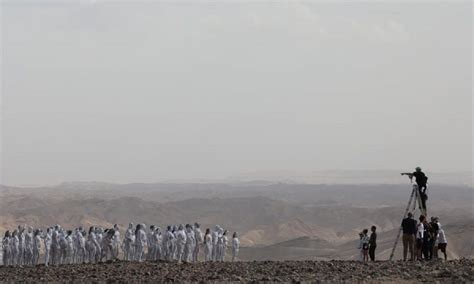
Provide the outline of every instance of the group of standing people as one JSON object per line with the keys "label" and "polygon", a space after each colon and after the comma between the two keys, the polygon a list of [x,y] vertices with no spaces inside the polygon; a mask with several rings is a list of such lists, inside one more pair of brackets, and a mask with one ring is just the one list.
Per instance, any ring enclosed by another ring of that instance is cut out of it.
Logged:
{"label": "group of standing people", "polygon": [[[439,249],[444,255],[444,259],[447,260],[447,241],[444,230],[439,221],[439,217],[431,217],[430,223],[425,215],[420,215],[418,224],[413,215],[410,211],[402,221],[403,239],[403,260],[407,261],[408,252],[411,254],[409,260],[437,260]],[[428,177],[423,172],[421,168],[417,167],[414,173],[402,173],[402,175],[408,175],[412,180],[414,176],[418,187],[418,193],[421,198],[421,206],[426,215],[426,202],[428,198],[426,193]]]}
{"label": "group of standing people", "polygon": [[[410,255],[408,260],[412,261],[417,260],[437,260],[439,250],[443,253],[445,261],[447,258],[447,241],[444,229],[442,228],[438,217],[431,217],[431,222],[428,222],[426,217],[422,214],[419,218],[419,222],[413,219],[413,215],[410,211],[402,222],[403,238],[402,236],[403,246],[403,260],[407,261],[408,251]],[[376,227],[372,225],[370,237],[368,234],[368,229],[364,229],[359,235],[359,239],[358,248],[360,252],[359,255],[359,260],[365,262],[369,262],[369,256],[371,261],[375,261],[375,252],[377,245],[377,240]]]}
{"label": "group of standing people", "polygon": [[123,247],[124,260],[133,260],[137,261],[150,260],[155,261],[159,260],[185,262],[197,262],[202,247],[205,261],[223,261],[225,260],[228,247],[231,246],[232,250],[232,261],[236,261],[240,247],[240,242],[236,232],[233,233],[232,242],[229,244],[228,232],[217,224],[212,232],[208,227],[203,235],[199,223],[182,225],[169,225],[163,233],[159,227],[150,226],[147,233],[145,224],[138,224],[135,229],[132,222],[126,231],[122,247]]}
{"label": "group of standing people", "polygon": [[369,237],[368,233],[368,229],[364,229],[363,231],[359,233],[359,240],[358,247],[357,247],[359,251],[359,260],[363,262],[368,262],[369,260],[369,256],[371,261],[375,261],[375,252],[377,245],[377,239],[376,226],[372,226],[371,229],[371,233]]}
{"label": "group of standing people", "polygon": [[74,230],[66,230],[59,225],[48,228],[44,231],[28,226],[20,226],[11,232],[7,231],[2,239],[0,251],[2,255],[0,259],[4,266],[33,266],[40,263],[40,255],[44,255],[43,261],[46,266],[79,263],[95,263],[119,259],[120,252],[122,252],[122,258],[127,261],[159,261],[198,262],[201,247],[203,248],[205,261],[225,261],[228,247],[231,246],[232,252],[232,261],[237,260],[240,244],[237,233],[233,233],[231,243],[229,240],[227,231],[217,225],[213,231],[207,228],[204,236],[198,223],[191,225],[169,225],[163,233],[158,226],[151,225],[147,228],[145,224],[136,224],[130,223],[122,240],[119,228],[117,225],[107,229],[91,226],[88,231],[80,226]]}
{"label": "group of standing people", "polygon": [[409,251],[410,256],[409,260],[413,261],[416,260],[438,260],[438,251],[441,251],[444,255],[444,259],[447,260],[447,241],[444,229],[442,227],[439,221],[439,217],[431,217],[431,222],[428,222],[426,217],[424,215],[420,215],[418,224],[412,213],[408,213],[407,217],[403,219],[402,223],[403,237],[403,259],[405,262]]}

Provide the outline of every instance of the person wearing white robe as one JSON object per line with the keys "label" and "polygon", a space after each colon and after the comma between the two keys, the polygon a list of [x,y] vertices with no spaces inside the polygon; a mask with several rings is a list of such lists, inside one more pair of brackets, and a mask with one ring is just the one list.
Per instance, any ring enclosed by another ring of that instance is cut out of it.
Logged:
{"label": "person wearing white robe", "polygon": [[24,264],[27,265],[33,265],[33,260],[32,262],[33,256],[33,228],[30,226],[29,225],[25,233],[25,237],[24,256]]}
{"label": "person wearing white robe", "polygon": [[195,245],[194,248],[193,253],[192,260],[194,263],[198,262],[198,259],[200,248],[203,242],[203,236],[202,232],[198,223],[195,223],[194,228]]}
{"label": "person wearing white robe", "polygon": [[162,236],[160,227],[156,227],[155,230],[154,239],[155,237],[155,246],[156,244],[155,251],[154,260],[157,261],[162,260]]}
{"label": "person wearing white robe", "polygon": [[184,254],[183,261],[186,262],[192,262],[193,260],[193,255],[195,243],[195,238],[194,231],[191,225],[187,224],[185,230],[186,237],[186,241],[184,249]]}
{"label": "person wearing white robe", "polygon": [[212,234],[212,261],[217,261],[217,254],[218,246],[217,244],[219,239],[220,231],[221,228],[217,225],[216,225],[214,230]]}
{"label": "person wearing white robe", "polygon": [[94,231],[94,227],[90,227],[86,243],[86,246],[88,263],[96,263],[97,259],[97,255],[99,252],[98,247],[100,246],[97,242],[96,236]]}
{"label": "person wearing white robe", "polygon": [[184,250],[187,238],[186,234],[184,230],[184,226],[181,224],[180,226],[179,224],[178,230],[176,233],[176,238],[177,254],[177,258],[178,262],[181,262],[183,259]]}
{"label": "person wearing white robe", "polygon": [[213,242],[212,235],[209,228],[207,228],[205,233],[204,240],[204,249],[205,261],[212,261]]}
{"label": "person wearing white robe", "polygon": [[148,248],[147,255],[146,259],[149,260],[154,260],[154,259],[156,252],[156,244],[155,240],[156,240],[154,236],[155,232],[155,226],[153,225],[151,225],[147,234],[147,246]]}
{"label": "person wearing white robe", "polygon": [[59,225],[56,225],[52,231],[51,251],[51,264],[53,265],[57,265],[59,264],[60,256],[60,231],[59,233],[60,228]]}
{"label": "person wearing white robe", "polygon": [[11,249],[11,253],[12,261],[11,265],[15,266],[20,264],[19,263],[18,261],[19,259],[19,245],[18,230],[14,230],[14,231],[11,238],[11,245],[10,243]]}
{"label": "person wearing white robe", "polygon": [[74,262],[77,263],[83,263],[85,262],[86,254],[86,242],[85,235],[86,233],[81,229],[83,228],[79,228],[76,232],[75,245],[75,258]]}
{"label": "person wearing white robe", "polygon": [[133,223],[130,223],[128,228],[125,233],[124,237],[123,246],[124,256],[124,260],[129,261],[133,260],[134,254],[136,237],[135,232],[133,228]]}
{"label": "person wearing white robe", "polygon": [[177,227],[173,225],[171,233],[169,237],[170,247],[170,260],[172,261],[176,261],[177,259]]}
{"label": "person wearing white robe", "polygon": [[224,240],[223,237],[223,231],[219,231],[218,237],[217,238],[217,242],[216,247],[217,245],[216,254],[216,260],[214,261],[221,261],[221,260],[223,253]]}
{"label": "person wearing white robe", "polygon": [[67,262],[67,252],[68,244],[66,238],[67,236],[65,232],[61,231],[59,235],[60,252],[59,263],[60,264],[66,264]]}
{"label": "person wearing white robe", "polygon": [[170,246],[169,239],[171,231],[171,226],[167,226],[167,228],[162,238],[162,259],[167,261],[171,260],[169,259],[170,251]]}
{"label": "person wearing white robe", "polygon": [[25,253],[25,226],[18,225],[18,235],[17,233],[18,240],[18,244],[17,261],[17,265],[21,265],[20,266],[25,264],[25,257],[24,259]]}
{"label": "person wearing white robe", "polygon": [[240,247],[240,242],[239,240],[236,232],[234,232],[232,242],[232,261],[235,261],[237,258]]}
{"label": "person wearing white robe", "polygon": [[40,253],[41,249],[41,230],[37,229],[36,229],[34,233],[33,241],[32,254],[32,265],[36,266],[39,262]]}
{"label": "person wearing white robe", "polygon": [[70,229],[67,233],[65,240],[66,240],[66,255],[64,263],[69,264],[73,264],[74,262],[74,246],[73,233]]}
{"label": "person wearing white robe", "polygon": [[115,224],[113,230],[114,228],[113,245],[113,257],[114,259],[118,259],[119,252],[120,246],[120,232],[117,224]]}
{"label": "person wearing white robe", "polygon": [[43,237],[45,252],[45,266],[48,266],[50,263],[51,252],[52,238],[52,230],[51,228],[47,228],[47,230],[44,236]]}
{"label": "person wearing white robe", "polygon": [[147,245],[147,237],[146,233],[144,229],[145,228],[143,224],[138,224],[136,230],[136,240],[135,251],[136,255],[135,256],[135,260],[141,262],[144,260],[145,256],[145,249]]}
{"label": "person wearing white robe", "polygon": [[2,240],[2,251],[3,265],[5,266],[9,266],[13,265],[12,245],[12,236],[10,232],[11,231],[6,231],[6,232]]}
{"label": "person wearing white robe", "polygon": [[226,254],[227,250],[228,242],[227,232],[226,230],[222,233],[221,238],[222,241],[220,242],[219,255],[219,259],[221,262],[225,261]]}

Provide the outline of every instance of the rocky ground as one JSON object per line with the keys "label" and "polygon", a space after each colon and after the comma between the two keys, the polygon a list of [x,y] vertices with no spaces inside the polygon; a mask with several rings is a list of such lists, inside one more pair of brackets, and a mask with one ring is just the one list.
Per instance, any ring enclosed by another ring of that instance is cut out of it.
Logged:
{"label": "rocky ground", "polygon": [[268,261],[254,262],[179,264],[174,263],[156,262],[133,263],[120,261],[112,263],[76,265],[66,265],[58,267],[46,267],[42,265],[35,267],[0,267],[0,282],[16,282],[21,281],[32,282],[71,281],[102,282],[109,281],[132,282],[137,281],[182,282],[253,282],[257,281],[272,282],[375,282],[424,282],[453,283],[474,282],[473,268],[474,260],[463,259],[446,262],[407,263],[399,262],[381,262],[365,264],[351,261],[292,261],[272,262]]}

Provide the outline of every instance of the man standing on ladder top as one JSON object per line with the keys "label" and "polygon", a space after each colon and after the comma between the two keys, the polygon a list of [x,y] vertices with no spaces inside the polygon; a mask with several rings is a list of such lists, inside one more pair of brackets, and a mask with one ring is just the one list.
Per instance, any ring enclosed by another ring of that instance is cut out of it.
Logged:
{"label": "man standing on ladder top", "polygon": [[427,196],[426,194],[428,177],[423,173],[421,167],[417,167],[415,172],[411,173],[403,173],[400,175],[408,175],[411,180],[415,177],[416,182],[418,186],[419,195],[420,195],[422,202],[422,206],[425,211],[426,209],[426,204]]}

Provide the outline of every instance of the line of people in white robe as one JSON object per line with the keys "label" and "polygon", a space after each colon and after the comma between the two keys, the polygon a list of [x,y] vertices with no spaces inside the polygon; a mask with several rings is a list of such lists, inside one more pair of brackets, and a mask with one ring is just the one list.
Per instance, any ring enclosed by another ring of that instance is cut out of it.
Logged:
{"label": "line of people in white robe", "polygon": [[[223,230],[220,226],[216,226],[213,232],[207,229],[205,234],[203,235],[199,224],[189,225],[173,225],[167,226],[166,230],[162,233],[161,228],[151,225],[148,232],[144,224],[138,224],[136,227],[131,223],[126,231],[122,247],[124,260],[133,261],[139,261],[150,260],[155,261],[159,260],[185,262],[197,262],[201,247],[204,246],[204,261],[224,261],[229,243],[227,235],[227,231]],[[240,242],[236,233],[234,233],[232,241],[232,261],[236,261],[240,246]]]}
{"label": "line of people in white robe", "polygon": [[64,230],[61,226],[57,225],[53,227],[47,228],[45,232],[39,229],[34,229],[31,227],[20,226],[12,232],[7,231],[4,236],[1,243],[1,263],[6,266],[29,266],[39,264],[41,253],[44,253],[44,265],[54,265],[80,263],[86,262],[93,263],[105,260],[111,260],[117,258],[119,251],[120,233],[116,225],[111,229],[104,230],[100,228],[91,227],[88,233],[81,227],[74,230]]}
{"label": "line of people in white robe", "polygon": [[[30,266],[39,264],[41,252],[44,252],[44,262],[45,266],[79,263],[96,263],[118,259],[120,250],[123,252],[123,259],[127,261],[142,261],[146,260],[159,261],[197,262],[201,246],[204,246],[204,261],[224,261],[229,243],[226,231],[219,226],[215,227],[214,231],[207,229],[204,236],[198,224],[190,225],[169,225],[164,233],[159,227],[151,226],[147,229],[144,224],[134,225],[130,223],[121,242],[119,229],[117,225],[110,229],[104,229],[97,227],[90,227],[88,231],[80,227],[73,230],[65,230],[58,225],[46,229],[46,232],[30,227],[20,226],[12,232],[7,231],[1,242],[0,257],[1,264],[8,266]],[[235,232],[232,241],[232,261],[236,260],[240,247],[240,243]]]}

